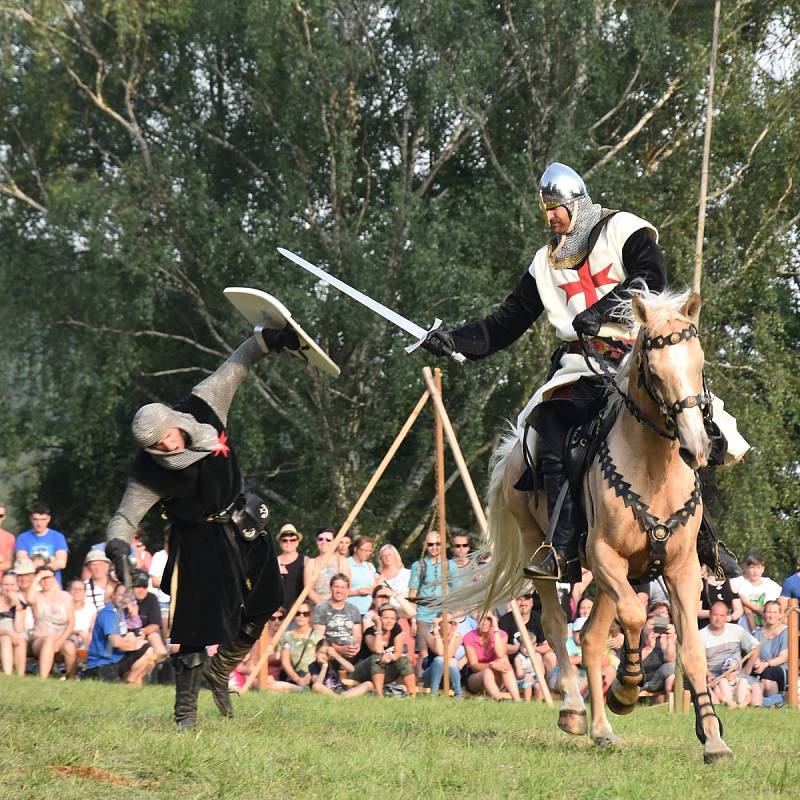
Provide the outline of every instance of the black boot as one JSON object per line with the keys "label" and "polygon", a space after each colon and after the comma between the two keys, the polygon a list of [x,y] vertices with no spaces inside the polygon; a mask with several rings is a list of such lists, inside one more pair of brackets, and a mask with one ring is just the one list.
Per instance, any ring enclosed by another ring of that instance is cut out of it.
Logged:
{"label": "black boot", "polygon": [[202,676],[202,666],[206,659],[205,653],[196,653],[176,654],[171,657],[175,673],[175,683],[176,689],[174,715],[176,726],[182,731],[195,729],[197,719],[197,704]]}
{"label": "black boot", "polygon": [[[522,570],[528,578],[557,580],[574,584],[580,582],[582,574],[578,551],[578,540],[585,526],[584,516],[568,484],[564,488],[567,477],[562,455],[563,435],[560,431],[551,431],[537,439],[537,454],[540,461],[545,494],[547,498],[548,519],[551,526],[554,513],[558,516],[553,533],[551,545],[546,544],[539,548],[531,560]],[[560,508],[556,508],[563,488],[564,493]]]}
{"label": "black boot", "polygon": [[696,545],[699,560],[701,564],[705,564],[718,580],[731,579],[742,575],[742,571],[734,555],[718,537],[715,526],[704,508],[702,521],[698,532]]}
{"label": "black boot", "polygon": [[247,655],[255,642],[249,638],[238,638],[232,642],[219,647],[216,653],[206,664],[203,671],[203,676],[209,685],[215,704],[222,716],[227,717],[233,717],[234,713],[230,698],[229,677],[231,672]]}

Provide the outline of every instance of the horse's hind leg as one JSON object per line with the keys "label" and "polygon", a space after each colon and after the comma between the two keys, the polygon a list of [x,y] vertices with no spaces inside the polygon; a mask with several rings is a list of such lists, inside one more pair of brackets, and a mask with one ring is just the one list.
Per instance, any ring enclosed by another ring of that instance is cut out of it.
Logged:
{"label": "horse's hind leg", "polygon": [[[681,647],[681,663],[690,688],[695,709],[695,727],[698,738],[704,746],[704,759],[706,763],[733,759],[733,753],[722,738],[722,725],[715,712],[706,680],[707,666],[705,650],[700,639],[697,624],[697,593],[700,582],[699,565],[693,550],[685,560],[689,563],[679,568],[675,564],[665,575],[672,605],[673,620]],[[681,697],[676,702],[683,702]]]}
{"label": "horse's hind leg", "polygon": [[580,692],[577,670],[570,660],[566,645],[568,633],[565,614],[559,602],[554,581],[544,580],[534,582],[542,602],[542,625],[548,642],[556,655],[559,669],[560,685],[563,699],[559,714],[558,727],[569,734],[584,735],[587,731],[586,708]]}
{"label": "horse's hind leg", "polygon": [[588,621],[581,632],[581,640],[583,663],[586,670],[589,684],[589,697],[592,717],[590,734],[594,742],[601,747],[624,744],[623,740],[614,733],[606,716],[603,689],[602,660],[606,648],[609,629],[615,614],[615,606],[613,601],[602,589],[597,595]]}

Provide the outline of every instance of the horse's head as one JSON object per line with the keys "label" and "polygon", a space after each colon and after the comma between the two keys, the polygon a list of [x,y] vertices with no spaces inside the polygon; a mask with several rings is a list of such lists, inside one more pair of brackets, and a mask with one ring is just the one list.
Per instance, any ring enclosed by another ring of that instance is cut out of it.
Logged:
{"label": "horse's head", "polygon": [[693,470],[707,465],[711,446],[704,424],[704,415],[710,413],[711,399],[706,390],[704,379],[704,356],[697,331],[701,302],[699,294],[693,293],[682,306],[662,300],[662,295],[632,296],[632,312],[641,327],[637,344],[636,379],[659,409],[669,430],[679,442],[681,457]]}

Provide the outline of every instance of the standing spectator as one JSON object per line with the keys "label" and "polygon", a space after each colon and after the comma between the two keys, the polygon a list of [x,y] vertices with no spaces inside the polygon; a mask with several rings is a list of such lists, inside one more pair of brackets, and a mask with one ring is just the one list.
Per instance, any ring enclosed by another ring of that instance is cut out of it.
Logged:
{"label": "standing spectator", "polygon": [[105,606],[105,599],[110,580],[109,575],[111,562],[104,552],[99,550],[90,550],[85,557],[84,565],[88,570],[89,576],[85,581],[87,603],[99,611]]}
{"label": "standing spectator", "polygon": [[458,656],[458,652],[462,647],[462,637],[458,630],[459,620],[453,617],[448,620],[449,632],[447,643],[448,654],[446,659],[444,652],[444,641],[440,631],[441,625],[441,618],[436,618],[433,623],[431,631],[427,638],[427,645],[428,655],[422,676],[422,680],[425,687],[429,688],[432,695],[438,694],[444,675],[444,665],[447,660],[450,685],[455,697],[462,697],[461,676]]}
{"label": "standing spectator", "polygon": [[325,566],[320,566],[322,558],[330,551],[335,534],[330,528],[321,528],[316,537],[318,552],[317,557],[309,558],[306,562],[304,570],[304,586],[310,586],[308,597],[317,607],[330,597],[330,583],[333,576],[338,574],[345,575],[349,584],[350,578],[350,568],[347,554],[342,555],[339,548]]}
{"label": "standing spectator", "polygon": [[281,664],[283,671],[290,681],[300,687],[310,687],[311,677],[308,670],[315,657],[317,643],[323,638],[322,634],[311,627],[311,607],[309,603],[303,602],[296,612],[294,628],[286,631],[281,641]]}
{"label": "standing spectator", "polygon": [[68,555],[68,548],[66,540],[62,533],[54,529],[49,528],[51,517],[50,511],[46,504],[39,502],[33,504],[30,515],[31,529],[19,534],[16,542],[17,558],[31,557],[35,554],[40,554],[44,556],[48,565],[54,570],[55,578],[60,588],[62,585],[61,570],[66,567]]}
{"label": "standing spectator", "polygon": [[312,621],[314,629],[324,636],[326,642],[332,646],[333,650],[345,659],[350,659],[357,655],[361,647],[362,635],[361,615],[356,607],[347,601],[350,581],[348,576],[340,573],[333,576],[330,581],[330,599],[315,607],[313,612]]}
{"label": "standing spectator", "polygon": [[765,561],[760,551],[752,549],[747,552],[743,561],[744,574],[731,581],[732,589],[739,595],[744,611],[743,615],[739,619],[739,623],[747,632],[752,634],[762,623],[761,613],[765,602],[777,599],[781,593],[781,586],[769,578],[764,577]]}
{"label": "standing spectator", "polygon": [[[782,696],[787,684],[788,644],[788,629],[783,620],[779,601],[767,601],[764,605],[764,625],[755,634],[760,643],[759,651],[754,661],[752,671],[761,684],[763,701],[764,705],[782,705]],[[753,705],[761,705],[758,701]]]}
{"label": "standing spectator", "polygon": [[469,556],[471,547],[469,535],[461,533],[454,533],[450,538],[450,545],[454,560],[459,569],[464,568],[469,564]]}
{"label": "standing spectator", "polygon": [[39,674],[41,678],[47,678],[51,672],[56,654],[60,653],[63,657],[68,678],[74,675],[76,663],[76,648],[70,637],[74,628],[74,610],[70,595],[62,590],[55,580],[54,570],[49,567],[38,567],[27,596],[34,615],[34,625],[31,652],[39,660]]}
{"label": "standing spectator", "polygon": [[365,535],[356,538],[350,546],[351,554],[348,560],[351,576],[351,584],[349,592],[349,602],[356,606],[362,615],[366,613],[370,606],[373,590],[377,582],[377,575],[376,570],[370,559],[374,550],[374,545],[372,537]]}
{"label": "standing spectator", "polygon": [[339,666],[350,673],[355,667],[322,638],[317,644],[315,660],[309,666],[309,673],[312,677],[312,690],[323,694],[334,695],[345,698],[360,696],[369,693],[374,688],[370,680],[346,689],[339,674]]}
{"label": "standing spectator", "polygon": [[278,540],[280,548],[280,552],[277,557],[283,585],[284,597],[284,605],[287,609],[291,609],[304,587],[304,571],[307,558],[298,553],[298,547],[303,538],[303,536],[292,523],[286,523],[281,528],[278,535]]}
{"label": "standing spectator", "polygon": [[467,634],[463,640],[467,658],[471,673],[467,680],[467,689],[473,693],[485,693],[497,701],[501,699],[500,685],[504,687],[515,701],[519,701],[520,697],[516,677],[507,655],[507,634],[499,628],[497,617],[491,612],[487,612],[479,624],[478,629]]}
{"label": "standing spectator", "polygon": [[68,591],[73,602],[75,620],[73,633],[71,638],[77,650],[88,650],[97,610],[93,605],[86,602],[86,586],[79,578],[69,582]]}
{"label": "standing spectator", "polygon": [[10,569],[14,560],[14,553],[16,540],[13,533],[4,529],[4,524],[6,523],[7,511],[5,504],[0,501],[0,574]]}
{"label": "standing spectator", "polygon": [[170,533],[170,526],[166,526],[164,534],[164,538],[163,549],[158,551],[153,555],[149,572],[150,583],[153,589],[161,610],[162,630],[162,636],[165,640],[168,638],[169,630],[170,596],[162,590],[161,585],[168,557]]}
{"label": "standing spectator", "polygon": [[[424,541],[424,550],[420,559],[412,564],[409,582],[409,599],[424,600],[428,598],[440,597],[442,593],[442,577],[441,540],[438,531],[428,531]],[[433,620],[437,617],[437,612],[424,604],[419,604],[416,613],[417,626],[415,648],[417,654],[425,653],[427,648],[427,636],[431,632]],[[447,578],[448,588],[451,589],[457,584],[458,568],[453,560],[447,560]],[[417,675],[421,678],[422,658],[417,659]]]}
{"label": "standing spectator", "polygon": [[381,547],[379,553],[379,570],[378,574],[379,580],[389,586],[398,598],[408,598],[410,571],[404,566],[399,552],[393,544],[386,544]]}
{"label": "standing spectator", "polygon": [[701,564],[701,606],[698,612],[698,625],[701,630],[709,624],[710,610],[714,602],[723,602],[729,609],[728,622],[738,622],[743,612],[742,603],[738,595],[732,589],[730,579],[718,580],[705,564]]}
{"label": "standing spectator", "polygon": [[10,675],[14,669],[18,675],[25,675],[27,648],[27,638],[25,634],[25,607],[19,590],[16,576],[11,572],[6,572],[2,578],[2,588],[0,594],[0,668],[3,674]]}
{"label": "standing spectator", "polygon": [[[340,540],[336,550],[338,558],[348,559],[350,555],[350,550],[352,542],[352,538],[349,534],[345,534]],[[335,535],[335,531],[327,528],[328,532]]]}
{"label": "standing spectator", "polygon": [[143,538],[143,531],[139,527],[133,535],[132,543],[135,553],[135,568],[145,572],[145,574],[149,573],[152,559],[152,554],[146,548]]}
{"label": "standing spectator", "polygon": [[122,584],[115,588],[111,584],[108,589],[108,602],[97,615],[88,655],[86,677],[112,682],[123,680],[131,685],[140,686],[154,664],[151,648],[145,638],[128,632],[124,622],[123,605],[125,601],[125,588]]}
{"label": "standing spectator", "polygon": [[387,603],[378,608],[379,617],[377,624],[364,630],[364,639],[370,654],[356,665],[352,675],[353,679],[360,683],[371,680],[377,697],[382,697],[385,683],[393,683],[400,677],[410,697],[416,698],[416,680],[412,666],[405,652],[405,637],[399,623],[396,609]]}
{"label": "standing spectator", "polygon": [[161,612],[158,600],[155,595],[149,591],[149,579],[147,573],[143,571],[137,571],[132,577],[132,593],[138,604],[138,611],[140,619],[140,629],[139,634],[147,640],[151,647],[157,664],[166,659],[168,654],[166,646],[161,636]]}
{"label": "standing spectator", "polygon": [[728,612],[727,606],[722,602],[714,602],[712,606],[708,626],[700,631],[701,644],[705,647],[711,689],[715,700],[735,708],[748,704],[750,697],[750,686],[741,669],[757,655],[759,642],[741,626],[727,622]]}
{"label": "standing spectator", "polygon": [[800,600],[800,550],[798,550],[796,558],[796,572],[787,578],[783,583],[779,599],[781,610],[785,614],[789,599],[795,599]]}

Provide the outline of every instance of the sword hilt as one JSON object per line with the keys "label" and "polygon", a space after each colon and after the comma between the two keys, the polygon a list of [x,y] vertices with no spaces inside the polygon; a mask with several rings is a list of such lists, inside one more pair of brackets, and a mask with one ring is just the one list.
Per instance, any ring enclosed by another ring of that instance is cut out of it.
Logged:
{"label": "sword hilt", "polygon": [[[428,335],[433,331],[438,329],[442,325],[442,320],[437,317],[429,330],[425,332],[425,335],[415,342],[405,348],[406,352],[411,353],[422,345],[426,340]],[[443,352],[455,360],[458,364],[463,364],[466,359],[464,355],[448,346],[443,344]]]}

